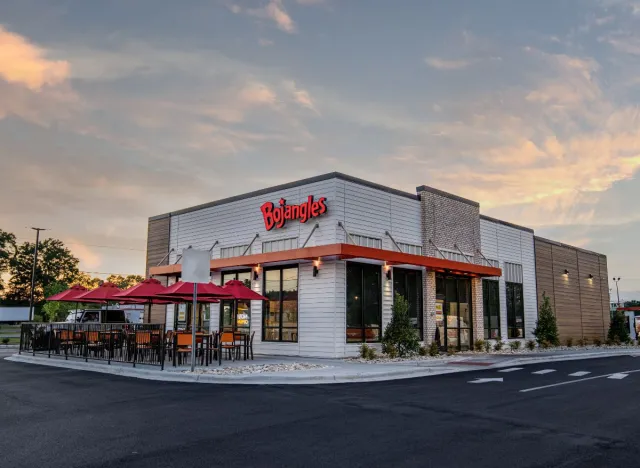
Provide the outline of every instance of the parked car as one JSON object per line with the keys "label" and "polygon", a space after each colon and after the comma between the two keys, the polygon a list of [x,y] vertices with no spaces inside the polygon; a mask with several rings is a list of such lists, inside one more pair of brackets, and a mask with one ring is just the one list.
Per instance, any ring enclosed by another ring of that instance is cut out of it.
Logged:
{"label": "parked car", "polygon": [[114,309],[112,310],[92,309],[88,309],[70,313],[65,321],[72,323],[128,323],[128,321],[123,310]]}

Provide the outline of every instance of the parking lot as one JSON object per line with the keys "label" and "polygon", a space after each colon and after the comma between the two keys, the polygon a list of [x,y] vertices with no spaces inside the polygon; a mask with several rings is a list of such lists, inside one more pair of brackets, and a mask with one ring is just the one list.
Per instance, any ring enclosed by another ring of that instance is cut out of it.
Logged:
{"label": "parking lot", "polygon": [[374,383],[303,386],[218,386],[154,382],[0,361],[0,400],[2,419],[0,449],[7,466],[124,466],[128,467],[187,466],[396,466],[485,467],[507,464],[514,467],[572,467],[637,466],[640,454],[636,442],[638,437],[640,358],[617,357],[468,372],[432,377]]}

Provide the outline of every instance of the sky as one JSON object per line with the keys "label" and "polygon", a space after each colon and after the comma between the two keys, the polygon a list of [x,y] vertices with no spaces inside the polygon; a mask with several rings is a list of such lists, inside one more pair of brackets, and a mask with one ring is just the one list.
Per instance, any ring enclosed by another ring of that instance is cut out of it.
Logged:
{"label": "sky", "polygon": [[63,239],[80,259],[86,272],[131,274],[144,272],[147,220],[150,216],[331,171],[338,171],[410,192],[423,183],[480,202],[484,214],[534,228],[539,235],[607,254],[610,276],[619,276],[622,298],[640,298],[640,117],[640,0],[446,0],[184,0],[2,0],[0,10],[0,228],[14,232],[21,241],[33,239],[29,226],[49,228],[43,235]]}

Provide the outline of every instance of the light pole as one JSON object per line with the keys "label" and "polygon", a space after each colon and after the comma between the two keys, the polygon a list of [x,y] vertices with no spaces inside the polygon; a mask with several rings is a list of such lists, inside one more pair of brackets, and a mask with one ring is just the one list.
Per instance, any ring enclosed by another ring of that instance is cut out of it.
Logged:
{"label": "light pole", "polygon": [[34,303],[34,295],[35,281],[37,262],[38,251],[39,241],[39,237],[40,231],[43,231],[47,229],[41,228],[31,227],[31,229],[36,231],[36,241],[34,251],[34,256],[32,272],[31,283],[29,314],[29,320],[32,321],[34,320],[34,313],[33,309]]}
{"label": "light pole", "polygon": [[614,276],[613,281],[614,281],[616,285],[617,295],[617,302],[619,308],[620,306],[620,300],[618,283],[621,279],[620,277],[616,278]]}

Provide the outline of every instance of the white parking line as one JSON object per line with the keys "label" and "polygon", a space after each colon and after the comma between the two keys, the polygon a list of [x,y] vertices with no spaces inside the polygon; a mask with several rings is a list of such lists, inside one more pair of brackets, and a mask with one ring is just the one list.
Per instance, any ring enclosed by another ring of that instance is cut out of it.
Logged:
{"label": "white parking line", "polygon": [[589,374],[592,372],[586,371],[580,371],[570,374],[569,375],[569,376],[576,377],[581,377]]}
{"label": "white parking line", "polygon": [[522,368],[516,367],[514,368],[509,368],[500,370],[497,372],[506,373],[512,372],[524,369]]}
{"label": "white parking line", "polygon": [[537,387],[525,389],[518,391],[524,393],[544,389],[559,386],[567,385],[597,379],[605,378],[609,378],[615,375],[624,374],[626,375],[632,373],[640,372],[640,368],[636,370],[625,371],[622,373],[614,373],[598,376],[589,377],[581,379],[574,379],[569,381],[561,382],[544,386]]}
{"label": "white parking line", "polygon": [[532,372],[532,374],[541,375],[542,375],[546,374],[551,373],[556,371],[553,369],[543,369],[543,370]]}

